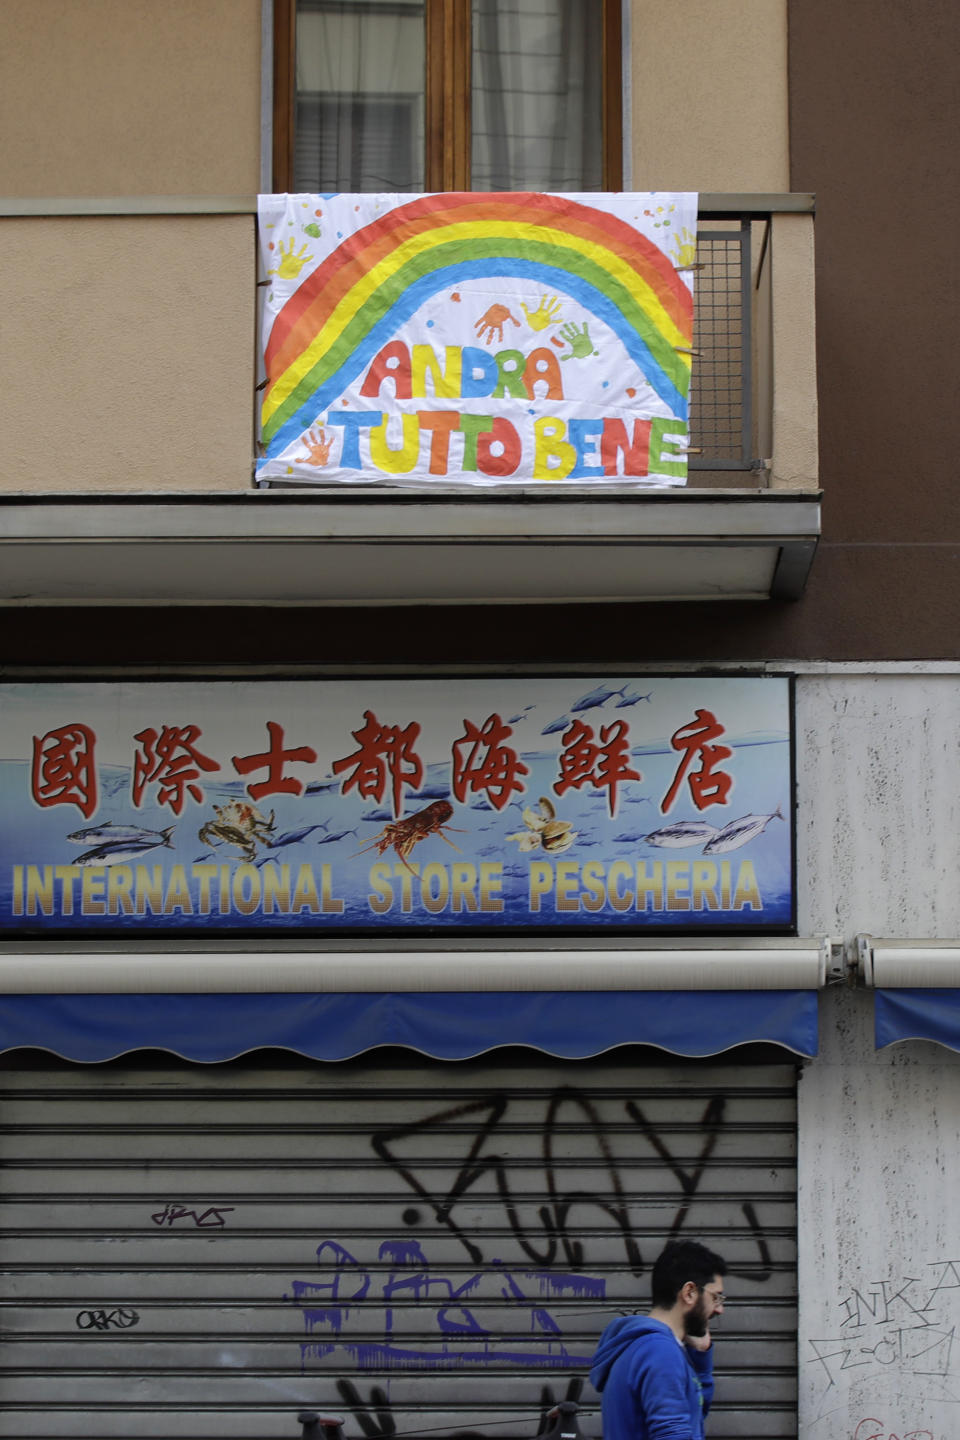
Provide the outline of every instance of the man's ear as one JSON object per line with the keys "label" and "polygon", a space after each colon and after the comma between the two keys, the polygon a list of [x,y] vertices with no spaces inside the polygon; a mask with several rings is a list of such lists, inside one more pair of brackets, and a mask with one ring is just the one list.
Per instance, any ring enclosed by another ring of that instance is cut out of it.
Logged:
{"label": "man's ear", "polygon": [[685,1305],[691,1306],[696,1303],[699,1292],[699,1288],[694,1281],[689,1281],[684,1284],[679,1293],[679,1297]]}

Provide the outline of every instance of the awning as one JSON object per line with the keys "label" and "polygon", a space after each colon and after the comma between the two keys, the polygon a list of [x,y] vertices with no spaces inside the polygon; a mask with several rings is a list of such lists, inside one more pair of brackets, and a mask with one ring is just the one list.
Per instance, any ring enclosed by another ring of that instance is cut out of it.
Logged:
{"label": "awning", "polygon": [[862,935],[857,937],[861,973],[867,985],[875,988],[875,1043],[878,1048],[909,1039],[929,1040],[960,1052],[960,940],[894,940]]}
{"label": "awning", "polygon": [[511,939],[509,950],[467,940],[440,948],[394,941],[345,946],[292,944],[267,951],[257,943],[196,946],[103,944],[100,949],[28,941],[0,950],[0,1051],[33,1046],[76,1061],[100,1061],[143,1048],[159,1048],[195,1061],[221,1061],[262,1048],[280,1047],[320,1060],[341,1060],[380,1046],[405,1046],[436,1058],[461,1060],[508,1044],[531,1047],[559,1058],[585,1058],[624,1044],[647,1044],[681,1056],[708,1056],[751,1042],[775,1042],[805,1057],[817,1053],[817,994],[834,962],[828,940],[743,936],[722,946],[706,941],[579,944]]}
{"label": "awning", "polygon": [[550,991],[286,993],[157,993],[9,994],[0,998],[0,1051],[32,1046],[81,1063],[103,1061],[143,1048],[161,1049],[200,1063],[222,1061],[265,1047],[280,1047],[317,1060],[342,1060],[381,1046],[404,1046],[439,1059],[465,1059],[507,1045],[524,1045],[563,1059],[587,1058],[626,1044],[648,1044],[680,1056],[705,1057],[751,1042],[773,1042],[806,1057],[817,1053],[817,994],[816,990],[711,991]]}

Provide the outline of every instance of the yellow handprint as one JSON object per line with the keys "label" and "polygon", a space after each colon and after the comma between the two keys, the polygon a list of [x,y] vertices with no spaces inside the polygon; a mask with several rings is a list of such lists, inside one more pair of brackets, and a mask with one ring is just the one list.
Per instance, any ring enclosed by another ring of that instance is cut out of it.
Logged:
{"label": "yellow handprint", "polygon": [[289,250],[285,252],[282,240],[279,245],[279,253],[280,263],[277,269],[268,270],[268,275],[276,275],[280,278],[287,279],[294,279],[298,277],[302,269],[313,257],[307,253],[307,245],[306,241],[298,252],[294,251],[294,238],[290,237]]}
{"label": "yellow handprint", "polygon": [[311,428],[303,438],[303,442],[306,446],[309,453],[303,456],[296,456],[296,462],[316,466],[323,466],[327,464],[332,446],[332,439],[327,439],[324,429],[320,426]]}
{"label": "yellow handprint", "polygon": [[673,261],[677,268],[686,268],[691,266],[695,263],[696,251],[696,237],[685,226],[679,234],[671,237],[673,244]]}
{"label": "yellow handprint", "polygon": [[556,296],[550,297],[542,296],[537,309],[531,313],[525,302],[520,302],[530,328],[536,331],[542,330],[551,324],[559,323],[559,312],[563,306]]}

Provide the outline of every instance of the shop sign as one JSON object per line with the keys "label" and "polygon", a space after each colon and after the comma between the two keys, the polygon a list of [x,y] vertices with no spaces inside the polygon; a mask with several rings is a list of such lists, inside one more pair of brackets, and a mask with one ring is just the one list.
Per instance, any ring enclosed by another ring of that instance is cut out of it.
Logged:
{"label": "shop sign", "polygon": [[697,201],[694,193],[608,194],[261,195],[258,224],[264,275],[261,332],[265,371],[259,477],[319,485],[369,480],[434,487],[564,481],[579,484],[683,485],[686,478]]}
{"label": "shop sign", "polygon": [[791,688],[784,677],[620,675],[601,679],[577,677],[32,683],[0,685],[0,930],[24,933],[147,933],[387,934],[415,926],[434,933],[790,931],[794,923]]}

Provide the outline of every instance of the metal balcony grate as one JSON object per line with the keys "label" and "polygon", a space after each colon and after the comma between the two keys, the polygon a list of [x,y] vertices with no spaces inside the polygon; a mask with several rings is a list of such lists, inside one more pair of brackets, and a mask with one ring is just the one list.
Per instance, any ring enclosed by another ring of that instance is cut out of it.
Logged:
{"label": "metal balcony grate", "polygon": [[692,447],[689,469],[749,470],[753,467],[752,440],[751,298],[750,225],[746,220],[736,229],[698,229],[697,251],[698,269],[695,282],[694,355],[690,402],[690,442]]}

